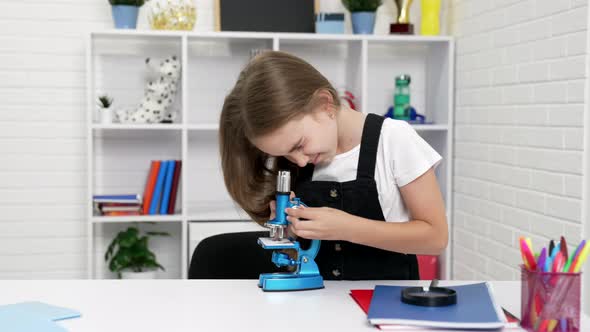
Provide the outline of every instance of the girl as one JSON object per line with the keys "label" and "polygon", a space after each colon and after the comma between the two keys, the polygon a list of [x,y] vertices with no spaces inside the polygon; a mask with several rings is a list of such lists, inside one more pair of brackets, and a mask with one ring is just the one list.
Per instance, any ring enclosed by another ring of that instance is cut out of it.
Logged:
{"label": "girl", "polygon": [[277,169],[291,169],[293,191],[309,208],[287,210],[290,232],[301,238],[324,240],[316,260],[324,279],[419,279],[416,254],[439,255],[447,245],[448,233],[443,201],[433,168],[442,158],[407,123],[355,111],[340,103],[337,93],[325,77],[304,60],[283,52],[267,51],[253,58],[240,74],[236,84],[225,100],[220,119],[220,152],[225,184],[231,196],[259,225],[274,217],[274,200]]}

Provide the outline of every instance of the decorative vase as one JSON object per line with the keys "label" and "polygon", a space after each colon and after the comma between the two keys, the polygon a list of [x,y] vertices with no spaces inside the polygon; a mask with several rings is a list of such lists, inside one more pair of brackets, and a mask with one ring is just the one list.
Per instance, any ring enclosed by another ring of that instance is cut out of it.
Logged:
{"label": "decorative vase", "polygon": [[148,16],[149,23],[152,29],[157,30],[193,30],[196,20],[196,8],[194,4],[194,0],[152,0]]}
{"label": "decorative vase", "polygon": [[100,118],[100,123],[103,124],[112,124],[113,122],[114,113],[113,109],[109,107],[110,108],[102,108],[99,110]]}
{"label": "decorative vase", "polygon": [[112,5],[112,14],[116,29],[136,29],[139,7],[135,6],[125,5]]}
{"label": "decorative vase", "polygon": [[439,35],[440,31],[440,14],[441,0],[422,0],[421,3],[422,14],[421,17],[421,35]]}
{"label": "decorative vase", "polygon": [[157,270],[149,270],[140,272],[126,271],[121,271],[121,279],[156,279],[157,274]]}
{"label": "decorative vase", "polygon": [[374,27],[375,21],[375,12],[354,12],[351,14],[352,26],[354,34],[373,34]]}

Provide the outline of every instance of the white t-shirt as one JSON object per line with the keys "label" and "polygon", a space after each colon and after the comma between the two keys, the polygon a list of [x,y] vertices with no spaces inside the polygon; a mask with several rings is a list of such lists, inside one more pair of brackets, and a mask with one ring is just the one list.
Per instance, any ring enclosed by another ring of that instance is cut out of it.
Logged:
{"label": "white t-shirt", "polygon": [[[376,160],[375,179],[380,203],[386,222],[402,222],[410,220],[409,213],[403,201],[399,188],[411,182],[430,169],[437,166],[442,157],[405,121],[386,118],[383,124],[379,140]],[[344,182],[356,179],[358,162],[360,150],[360,144],[351,150],[335,156],[329,164],[315,166],[312,181],[329,181]]]}

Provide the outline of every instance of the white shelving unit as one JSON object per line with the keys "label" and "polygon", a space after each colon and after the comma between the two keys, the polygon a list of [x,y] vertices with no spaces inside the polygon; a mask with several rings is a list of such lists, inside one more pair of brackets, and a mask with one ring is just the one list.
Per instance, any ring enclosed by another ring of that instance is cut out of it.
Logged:
{"label": "white shelving unit", "polygon": [[[337,35],[275,33],[129,31],[116,30],[90,33],[87,45],[88,222],[88,278],[112,278],[103,258],[106,247],[116,232],[138,222],[142,228],[167,231],[172,237],[154,238],[150,245],[167,271],[160,273],[161,278],[186,278],[191,253],[198,242],[208,236],[224,232],[263,229],[248,219],[247,215],[232,203],[225,189],[219,163],[217,135],[219,115],[224,98],[235,82],[240,71],[250,58],[252,49],[269,49],[286,51],[306,59],[328,78],[336,88],[346,88],[354,94],[360,111],[384,114],[392,104],[396,74],[411,74],[412,105],[430,121],[435,121],[433,125],[414,125],[415,129],[444,157],[436,171],[446,203],[449,224],[452,224],[453,78],[454,45],[451,37]],[[94,102],[99,92],[107,93],[115,98],[115,107],[136,106],[143,93],[145,84],[145,57],[162,58],[173,54],[181,57],[183,66],[181,90],[177,103],[180,116],[176,123],[143,125],[117,124],[102,125],[96,122],[97,116]],[[91,198],[95,194],[143,193],[150,160],[181,159],[183,164],[175,215],[109,217],[93,216]],[[442,278],[451,278],[451,245],[441,259]]]}

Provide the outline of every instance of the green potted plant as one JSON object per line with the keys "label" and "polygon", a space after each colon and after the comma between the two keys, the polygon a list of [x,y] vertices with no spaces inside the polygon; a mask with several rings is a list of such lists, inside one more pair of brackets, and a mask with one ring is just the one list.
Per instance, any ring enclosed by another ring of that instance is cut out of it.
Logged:
{"label": "green potted plant", "polygon": [[112,14],[116,29],[135,29],[137,24],[137,20],[140,6],[144,6],[145,0],[108,0],[112,8]]}
{"label": "green potted plant", "polygon": [[105,94],[102,95],[99,95],[97,99],[97,105],[99,109],[100,121],[100,122],[104,124],[108,124],[112,123],[113,117],[113,111],[111,107],[114,99]]}
{"label": "green potted plant", "polygon": [[109,245],[105,255],[105,261],[109,261],[108,265],[110,270],[118,275],[119,278],[128,279],[154,279],[158,269],[165,270],[163,266],[158,263],[156,259],[156,255],[148,249],[148,238],[151,236],[168,236],[169,234],[165,232],[148,232],[144,235],[140,235],[139,230],[135,227],[129,227],[127,230],[119,232]]}
{"label": "green potted plant", "polygon": [[375,21],[375,12],[382,2],[381,0],[341,0],[344,6],[351,14],[351,18],[353,30],[354,34],[372,34],[373,32]]}

